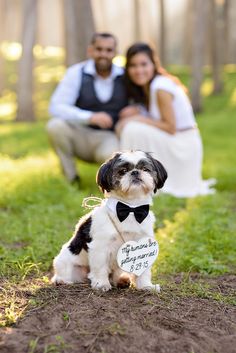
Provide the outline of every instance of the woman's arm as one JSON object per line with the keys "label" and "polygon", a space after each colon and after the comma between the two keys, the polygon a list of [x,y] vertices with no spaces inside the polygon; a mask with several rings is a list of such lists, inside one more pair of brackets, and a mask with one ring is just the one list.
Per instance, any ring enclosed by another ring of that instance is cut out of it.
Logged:
{"label": "woman's arm", "polygon": [[126,124],[132,121],[137,121],[149,125],[156,127],[170,134],[175,134],[176,130],[175,116],[172,105],[173,96],[166,91],[162,90],[158,90],[157,95],[157,102],[160,112],[161,117],[160,120],[155,120],[149,117],[138,114],[124,118],[118,122],[115,129],[118,137]]}
{"label": "woman's arm", "polygon": [[155,125],[162,130],[163,130],[171,134],[175,134],[176,130],[176,123],[175,116],[172,105],[173,97],[169,92],[162,90],[158,90],[157,93],[157,102],[159,109],[161,117],[160,121],[155,121]]}

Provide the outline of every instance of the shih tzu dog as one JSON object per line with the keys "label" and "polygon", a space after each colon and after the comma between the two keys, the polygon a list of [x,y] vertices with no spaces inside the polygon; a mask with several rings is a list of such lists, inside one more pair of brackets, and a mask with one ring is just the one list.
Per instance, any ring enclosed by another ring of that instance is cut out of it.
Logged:
{"label": "shih tzu dog", "polygon": [[54,260],[54,275],[51,281],[56,284],[64,283],[68,284],[90,280],[92,288],[107,291],[111,289],[111,285],[122,287],[128,286],[133,281],[138,289],[153,289],[159,291],[159,286],[151,283],[151,268],[146,269],[139,277],[123,271],[118,266],[116,259],[117,251],[123,243],[120,233],[126,241],[137,241],[142,238],[149,237],[154,238],[153,226],[155,219],[153,213],[148,209],[152,202],[152,197],[164,184],[167,177],[167,173],[163,165],[149,154],[141,151],[131,151],[129,152],[117,152],[99,168],[97,175],[97,183],[103,192],[105,197],[101,204],[81,219],[76,226],[74,234],[70,240],[65,244]]}

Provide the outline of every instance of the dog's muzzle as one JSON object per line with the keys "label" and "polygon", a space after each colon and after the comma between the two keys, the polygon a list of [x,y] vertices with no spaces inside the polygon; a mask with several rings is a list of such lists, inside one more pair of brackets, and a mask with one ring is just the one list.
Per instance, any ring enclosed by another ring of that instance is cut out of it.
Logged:
{"label": "dog's muzzle", "polygon": [[140,172],[138,170],[134,170],[130,173],[131,177],[131,181],[134,183],[139,183],[144,181],[140,178]]}

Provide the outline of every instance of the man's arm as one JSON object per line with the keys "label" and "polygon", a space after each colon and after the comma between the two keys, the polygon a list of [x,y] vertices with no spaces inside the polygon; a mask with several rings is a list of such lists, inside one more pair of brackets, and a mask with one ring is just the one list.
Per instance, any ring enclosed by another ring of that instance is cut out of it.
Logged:
{"label": "man's arm", "polygon": [[83,124],[88,124],[93,113],[90,111],[84,110],[79,108],[74,105],[79,95],[82,77],[82,64],[78,64],[71,67],[67,70],[65,75],[63,79],[59,84],[53,94],[50,102],[49,111],[51,115],[59,119],[75,121],[79,121]]}

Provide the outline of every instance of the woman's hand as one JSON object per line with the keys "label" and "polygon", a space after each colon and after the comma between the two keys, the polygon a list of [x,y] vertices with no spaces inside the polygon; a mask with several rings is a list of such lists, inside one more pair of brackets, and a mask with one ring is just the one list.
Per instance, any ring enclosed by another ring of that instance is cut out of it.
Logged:
{"label": "woman's hand", "polygon": [[121,133],[124,128],[128,123],[133,121],[138,122],[145,123],[143,124],[148,124],[148,122],[150,119],[150,118],[140,115],[135,115],[130,117],[124,118],[117,123],[115,129],[115,131],[118,137],[122,134]]}
{"label": "woman's hand", "polygon": [[128,106],[122,109],[119,114],[119,119],[125,119],[132,116],[140,114],[140,109],[138,105],[132,105]]}

